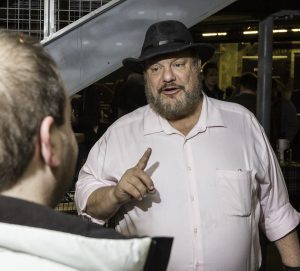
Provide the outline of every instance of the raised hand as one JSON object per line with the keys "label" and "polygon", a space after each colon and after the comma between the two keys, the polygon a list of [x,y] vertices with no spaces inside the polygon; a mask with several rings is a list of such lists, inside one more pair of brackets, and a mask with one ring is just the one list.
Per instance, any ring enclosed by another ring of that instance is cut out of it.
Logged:
{"label": "raised hand", "polygon": [[154,185],[150,177],[144,170],[146,167],[149,159],[151,155],[151,148],[148,148],[138,162],[134,167],[127,170],[123,175],[114,190],[114,194],[119,204],[125,203],[133,199],[141,200],[148,195],[146,193],[153,193],[155,190]]}

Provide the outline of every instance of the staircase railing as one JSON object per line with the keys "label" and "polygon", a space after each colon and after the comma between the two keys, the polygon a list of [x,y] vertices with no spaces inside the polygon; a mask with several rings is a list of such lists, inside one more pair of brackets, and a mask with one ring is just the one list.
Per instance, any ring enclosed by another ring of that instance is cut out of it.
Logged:
{"label": "staircase railing", "polygon": [[45,38],[48,39],[52,34],[93,11],[107,4],[110,0],[8,0],[0,1],[0,27],[15,31],[19,31],[36,37],[40,40]]}

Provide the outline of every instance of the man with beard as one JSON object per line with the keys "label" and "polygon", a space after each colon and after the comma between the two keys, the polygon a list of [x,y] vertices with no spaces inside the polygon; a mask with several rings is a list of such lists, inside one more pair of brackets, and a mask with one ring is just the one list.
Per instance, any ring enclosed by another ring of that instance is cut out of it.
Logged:
{"label": "man with beard", "polygon": [[299,213],[290,205],[280,168],[262,128],[253,115],[246,109],[238,105],[209,98],[203,93],[199,76],[200,64],[212,56],[214,49],[206,44],[194,43],[188,29],[179,21],[163,21],[151,25],[147,31],[140,57],[124,59],[123,65],[133,71],[144,74],[146,85],[146,94],[149,105],[140,108],[116,121],[106,132],[90,151],[87,161],[80,172],[75,194],[78,212],[82,215],[102,224],[111,219],[117,230],[128,236],[136,234],[171,236],[175,237],[168,270],[173,271],[192,270],[235,271],[258,270],[261,262],[258,225],[262,228],[270,240],[275,242],[280,252],[284,264],[291,267],[300,266],[300,252],[298,238],[295,229],[299,222]]}
{"label": "man with beard", "polygon": [[[71,126],[71,116],[70,103],[54,62],[38,42],[28,37],[0,29],[0,253],[1,270],[49,270],[53,271],[98,270],[119,270],[137,271],[146,270],[153,263],[149,249],[153,247],[151,238],[126,238],[111,229],[106,229],[77,217],[57,212],[51,209],[55,207],[70,186],[73,178],[77,153],[77,146]],[[153,268],[149,270],[166,270],[161,268]],[[161,265],[166,267],[166,261]],[[163,260],[162,255],[158,257]]]}

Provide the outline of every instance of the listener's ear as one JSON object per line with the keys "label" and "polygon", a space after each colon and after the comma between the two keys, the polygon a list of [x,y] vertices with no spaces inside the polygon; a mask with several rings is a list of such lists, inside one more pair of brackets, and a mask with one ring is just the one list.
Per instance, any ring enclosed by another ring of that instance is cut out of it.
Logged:
{"label": "listener's ear", "polygon": [[60,165],[60,157],[59,153],[60,151],[57,145],[58,143],[57,132],[55,126],[53,117],[49,116],[46,116],[42,121],[40,128],[40,143],[41,155],[45,163],[46,164],[52,168],[54,168]]}

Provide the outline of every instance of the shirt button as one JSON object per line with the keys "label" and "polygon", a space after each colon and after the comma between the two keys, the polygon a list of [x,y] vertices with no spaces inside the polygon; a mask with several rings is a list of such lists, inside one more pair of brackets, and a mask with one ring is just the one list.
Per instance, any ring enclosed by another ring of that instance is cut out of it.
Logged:
{"label": "shirt button", "polygon": [[200,263],[198,261],[195,265],[196,267],[200,267]]}
{"label": "shirt button", "polygon": [[188,166],[187,169],[189,171],[191,171],[192,170],[190,166]]}
{"label": "shirt button", "polygon": [[194,228],[194,234],[197,234],[197,228]]}
{"label": "shirt button", "polygon": [[193,203],[194,200],[194,196],[191,196],[190,199]]}

